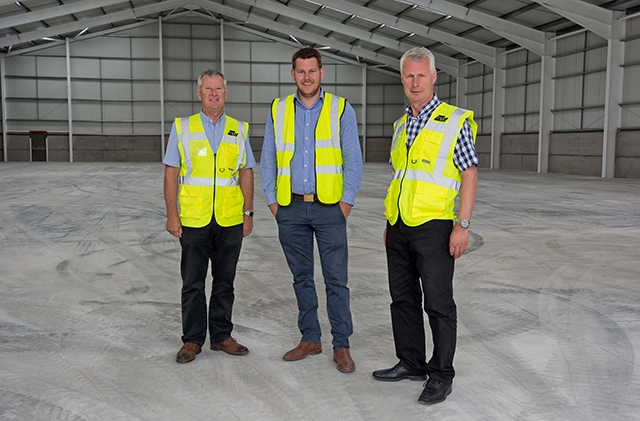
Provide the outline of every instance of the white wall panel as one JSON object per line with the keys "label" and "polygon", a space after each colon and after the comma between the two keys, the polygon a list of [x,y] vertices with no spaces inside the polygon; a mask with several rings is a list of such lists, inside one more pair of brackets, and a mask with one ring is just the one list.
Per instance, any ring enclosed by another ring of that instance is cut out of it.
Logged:
{"label": "white wall panel", "polygon": [[[251,44],[251,55],[253,61],[278,63],[283,62],[290,63],[292,56],[296,50],[289,46],[274,42],[255,42]],[[287,68],[291,68],[290,64]]]}
{"label": "white wall panel", "polygon": [[67,89],[66,80],[57,80],[41,79],[37,81],[38,97],[45,98],[66,98],[67,93]]}
{"label": "white wall panel", "polygon": [[359,67],[347,65],[340,65],[336,66],[335,73],[336,80],[340,81],[340,83],[350,83],[361,84],[363,80],[362,79],[362,69]]}
{"label": "white wall panel", "polygon": [[[193,74],[192,65],[190,61],[178,60],[164,60],[164,75],[165,79],[187,79]],[[194,81],[198,78],[196,77]]]}
{"label": "white wall panel", "polygon": [[92,78],[96,78],[100,76],[100,61],[95,59],[77,58],[70,58],[71,76],[72,78],[81,77]]}
{"label": "white wall panel", "polygon": [[251,102],[251,85],[246,83],[228,83],[228,91],[227,102]]}
{"label": "white wall panel", "polygon": [[540,86],[539,82],[534,84],[526,85],[526,111],[533,111],[538,112],[540,108]]}
{"label": "white wall panel", "polygon": [[195,58],[206,59],[219,59],[220,55],[220,40],[213,40],[193,39],[191,49],[192,47],[191,56]]}
{"label": "white wall panel", "polygon": [[168,100],[187,101],[193,101],[197,99],[195,92],[197,88],[195,81],[165,81],[164,87],[165,91],[165,96]]}
{"label": "white wall panel", "polygon": [[601,129],[604,127],[604,123],[603,110],[601,109],[586,109],[583,114],[583,128],[588,129]]}
{"label": "white wall panel", "polygon": [[[71,93],[72,99],[86,99],[99,100],[101,97],[101,84],[97,81],[72,81],[71,86]],[[65,96],[66,99],[66,93]]]}
{"label": "white wall panel", "polygon": [[606,88],[604,79],[605,71],[592,74],[588,74],[584,76],[585,80],[584,99],[584,106],[591,106],[604,105],[604,101]]}
{"label": "white wall panel", "polygon": [[97,38],[92,38],[79,42],[73,43],[71,49],[72,55],[77,56],[104,57],[112,57],[131,58],[130,41],[128,38],[109,37],[99,37]]}
{"label": "white wall panel", "polygon": [[339,85],[334,88],[330,90],[330,92],[343,97],[350,101],[353,105],[362,103],[362,87],[356,86],[341,86]]}
{"label": "white wall panel", "polygon": [[61,102],[39,101],[38,104],[38,119],[43,120],[68,120],[68,108],[66,102],[60,103]]}
{"label": "white wall panel", "polygon": [[[158,103],[133,103],[132,105],[133,121],[159,121],[159,112],[160,108]],[[156,124],[154,133],[157,133],[158,128]]]}
{"label": "white wall panel", "polygon": [[220,25],[212,22],[211,24],[199,25],[192,25],[191,31],[191,35],[193,38],[197,38],[212,39],[219,40],[220,36]]}
{"label": "white wall panel", "polygon": [[45,56],[41,57],[38,57],[36,65],[37,67],[37,72],[39,77],[66,77],[66,64],[65,57],[50,57]]}
{"label": "white wall panel", "polygon": [[[251,74],[251,82],[270,82],[275,83],[279,82],[279,64],[250,64]],[[247,67],[246,63],[243,67]]]}
{"label": "white wall panel", "polygon": [[[11,81],[11,83],[6,83],[6,96],[9,97],[25,98],[29,98],[33,99],[38,97],[37,92],[37,84],[34,80],[16,79]],[[8,110],[12,107],[7,107]]]}
{"label": "white wall panel", "polygon": [[182,59],[187,60],[191,59],[191,52],[192,52],[190,39],[163,37],[163,55],[170,59]]}
{"label": "white wall panel", "polygon": [[129,102],[108,102],[102,105],[102,118],[106,121],[129,121],[133,120],[133,108]]}
{"label": "white wall panel", "polygon": [[592,71],[606,69],[607,65],[607,48],[603,47],[585,52],[585,71]]}
{"label": "white wall panel", "polygon": [[159,80],[160,74],[159,62],[154,60],[146,60],[142,61],[131,61],[131,73],[133,79],[154,79]]}
{"label": "white wall panel", "polygon": [[290,62],[286,64],[280,64],[279,67],[279,79],[280,83],[289,83],[293,84],[293,81],[291,75],[292,66]]}
{"label": "white wall panel", "polygon": [[[131,41],[131,45],[132,57],[141,58],[157,58],[159,50],[159,39],[139,38],[132,38]],[[157,27],[156,30],[156,36],[157,34]]]}
{"label": "white wall panel", "polygon": [[241,61],[245,62],[245,64],[251,61],[251,46],[249,42],[243,41],[226,41],[225,44],[225,60],[234,61]]}
{"label": "white wall panel", "polygon": [[13,100],[11,103],[11,107],[7,107],[6,112],[6,117],[9,119],[31,119],[38,120],[38,114],[37,103],[30,99],[20,99],[18,100]]}
{"label": "white wall panel", "polygon": [[279,91],[278,86],[265,86],[255,85],[251,87],[252,93],[251,102],[257,103],[270,104],[274,98],[279,97]]}
{"label": "white wall panel", "polygon": [[106,78],[127,79],[131,79],[131,64],[130,60],[102,60],[100,64],[101,72],[101,77]]}
{"label": "white wall panel", "polygon": [[581,97],[575,94],[582,91],[582,76],[576,77],[559,79],[556,81],[555,92],[555,108],[560,109],[579,107],[581,106]]}
{"label": "white wall panel", "polygon": [[85,101],[79,101],[75,102],[72,102],[72,111],[74,120],[93,120],[98,121],[102,119],[102,108],[101,104],[97,103],[89,103]]}
{"label": "white wall panel", "polygon": [[5,60],[5,70],[7,75],[20,76],[36,76],[36,57],[24,56],[15,56]]}
{"label": "white wall panel", "polygon": [[622,112],[622,127],[633,127],[637,128],[640,127],[640,104],[636,105],[631,105],[623,107]]}
{"label": "white wall panel", "polygon": [[404,93],[403,86],[400,84],[396,85],[384,85],[384,104],[407,104],[408,102]]}
{"label": "white wall panel", "polygon": [[328,84],[332,84],[336,82],[337,68],[338,66],[337,66],[333,64],[327,64],[323,63],[324,72],[324,76],[323,83]]}
{"label": "white wall panel", "polygon": [[[255,124],[265,124],[271,109],[269,104],[258,104],[253,106],[252,105],[251,121]],[[264,127],[262,133],[264,135]]]}
{"label": "white wall panel", "polygon": [[122,100],[127,100],[132,98],[132,88],[130,82],[114,82],[106,81],[102,83],[101,96],[103,99]]}
{"label": "white wall panel", "polygon": [[250,83],[252,79],[251,70],[251,65],[245,63],[229,62],[225,62],[225,71],[224,71],[226,79],[229,81]]}
{"label": "white wall panel", "polygon": [[251,122],[251,107],[244,104],[237,104],[227,103],[225,106],[225,112],[229,115],[237,119],[248,122]]}

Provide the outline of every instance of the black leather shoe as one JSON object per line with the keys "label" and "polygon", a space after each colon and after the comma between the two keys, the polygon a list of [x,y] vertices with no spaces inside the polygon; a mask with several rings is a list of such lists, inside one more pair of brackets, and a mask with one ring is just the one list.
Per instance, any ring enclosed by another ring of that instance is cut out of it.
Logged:
{"label": "black leather shoe", "polygon": [[424,384],[424,388],[418,400],[419,403],[427,405],[439,403],[444,401],[448,395],[452,393],[452,385],[444,383],[438,380],[430,379]]}
{"label": "black leather shoe", "polygon": [[414,373],[408,370],[399,363],[392,368],[374,371],[372,374],[375,379],[381,381],[397,381],[405,379],[408,379],[416,381],[422,381],[426,380],[426,375],[422,375],[418,373]]}

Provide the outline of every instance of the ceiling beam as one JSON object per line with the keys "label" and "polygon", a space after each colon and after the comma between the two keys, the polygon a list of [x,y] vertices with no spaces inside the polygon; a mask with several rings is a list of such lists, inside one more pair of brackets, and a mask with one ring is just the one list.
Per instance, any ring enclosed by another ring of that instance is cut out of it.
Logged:
{"label": "ceiling beam", "polygon": [[[388,49],[394,50],[400,54],[417,45],[400,41],[386,36],[378,35],[356,27],[347,25],[306,12],[286,6],[276,1],[264,0],[238,0],[244,3],[251,4],[255,7],[281,14],[297,20],[303,23],[310,22],[314,25],[335,32],[372,43]],[[439,54],[436,58],[437,63],[447,67],[449,70],[458,68],[458,60]],[[331,45],[332,39],[325,36],[324,44]],[[394,68],[399,68],[397,64]]]}
{"label": "ceiling beam", "polygon": [[47,20],[61,16],[73,14],[93,9],[110,6],[121,3],[128,3],[128,1],[122,0],[83,0],[85,1],[61,5],[57,5],[43,9],[39,9],[31,12],[0,18],[0,28],[13,27],[37,21]]}
{"label": "ceiling beam", "polygon": [[544,54],[544,46],[545,38],[543,32],[494,16],[445,0],[412,0],[412,2],[421,6],[426,9],[451,16],[459,20],[465,21],[480,26],[540,55]]}
{"label": "ceiling beam", "polygon": [[102,16],[89,18],[66,24],[45,28],[23,33],[0,38],[0,47],[7,47],[11,45],[24,43],[32,41],[40,40],[45,37],[52,37],[71,32],[80,31],[86,27],[92,27],[106,25],[116,22],[127,21],[132,21],[151,14],[160,13],[167,10],[172,10],[177,7],[192,3],[184,0],[167,0],[159,3],[155,3],[122,11],[107,14]]}
{"label": "ceiling beam", "polygon": [[613,33],[614,11],[610,10],[579,0],[534,0],[534,1],[569,20],[576,23],[606,39],[612,39]]}
{"label": "ceiling beam", "polygon": [[346,0],[322,0],[323,4],[348,14],[353,14],[392,27],[415,33],[428,38],[442,43],[460,52],[491,67],[495,67],[495,61],[496,49],[476,41],[457,36],[438,29],[429,27],[406,19],[396,17],[390,14],[359,5]]}

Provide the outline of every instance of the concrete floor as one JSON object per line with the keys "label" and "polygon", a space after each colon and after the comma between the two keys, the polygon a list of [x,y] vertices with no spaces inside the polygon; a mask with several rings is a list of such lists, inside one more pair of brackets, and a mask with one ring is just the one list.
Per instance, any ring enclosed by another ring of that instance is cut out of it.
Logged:
{"label": "concrete floor", "polygon": [[477,205],[472,219],[470,251],[456,263],[455,292],[459,310],[459,343],[455,361],[457,372],[452,394],[444,403],[429,407],[417,404],[421,382],[382,383],[372,380],[371,371],[396,364],[391,333],[385,256],[381,238],[384,222],[382,201],[391,172],[386,164],[365,164],[361,193],[349,220],[350,282],[355,332],[350,343],[357,368],[355,374],[340,374],[331,359],[330,335],[324,305],[321,310],[324,353],[298,362],[284,362],[280,357],[299,341],[291,278],[278,242],[275,224],[258,187],[254,233],[245,240],[236,281],[235,337],[250,348],[250,355],[237,357],[205,349],[192,364],[176,364],[174,357],[181,344],[179,257],[179,242],[165,231],[162,164],[96,163],[0,163],[0,420],[336,420],[640,420],[640,354],[640,181],[481,170]]}

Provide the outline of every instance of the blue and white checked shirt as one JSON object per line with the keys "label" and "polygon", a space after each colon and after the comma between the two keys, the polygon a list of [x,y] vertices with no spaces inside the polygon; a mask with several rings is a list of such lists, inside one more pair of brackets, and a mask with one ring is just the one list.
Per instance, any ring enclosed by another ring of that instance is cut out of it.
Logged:
{"label": "blue and white checked shirt", "polygon": [[[465,121],[460,132],[458,139],[455,146],[453,161],[457,169],[462,172],[474,165],[479,165],[479,160],[476,151],[473,139],[472,131],[468,121]],[[410,104],[406,107],[405,112],[408,116],[406,128],[407,136],[407,147],[410,147],[418,133],[423,129],[431,115],[442,102],[434,93],[433,99],[421,109],[417,117],[413,117],[412,110]]]}

